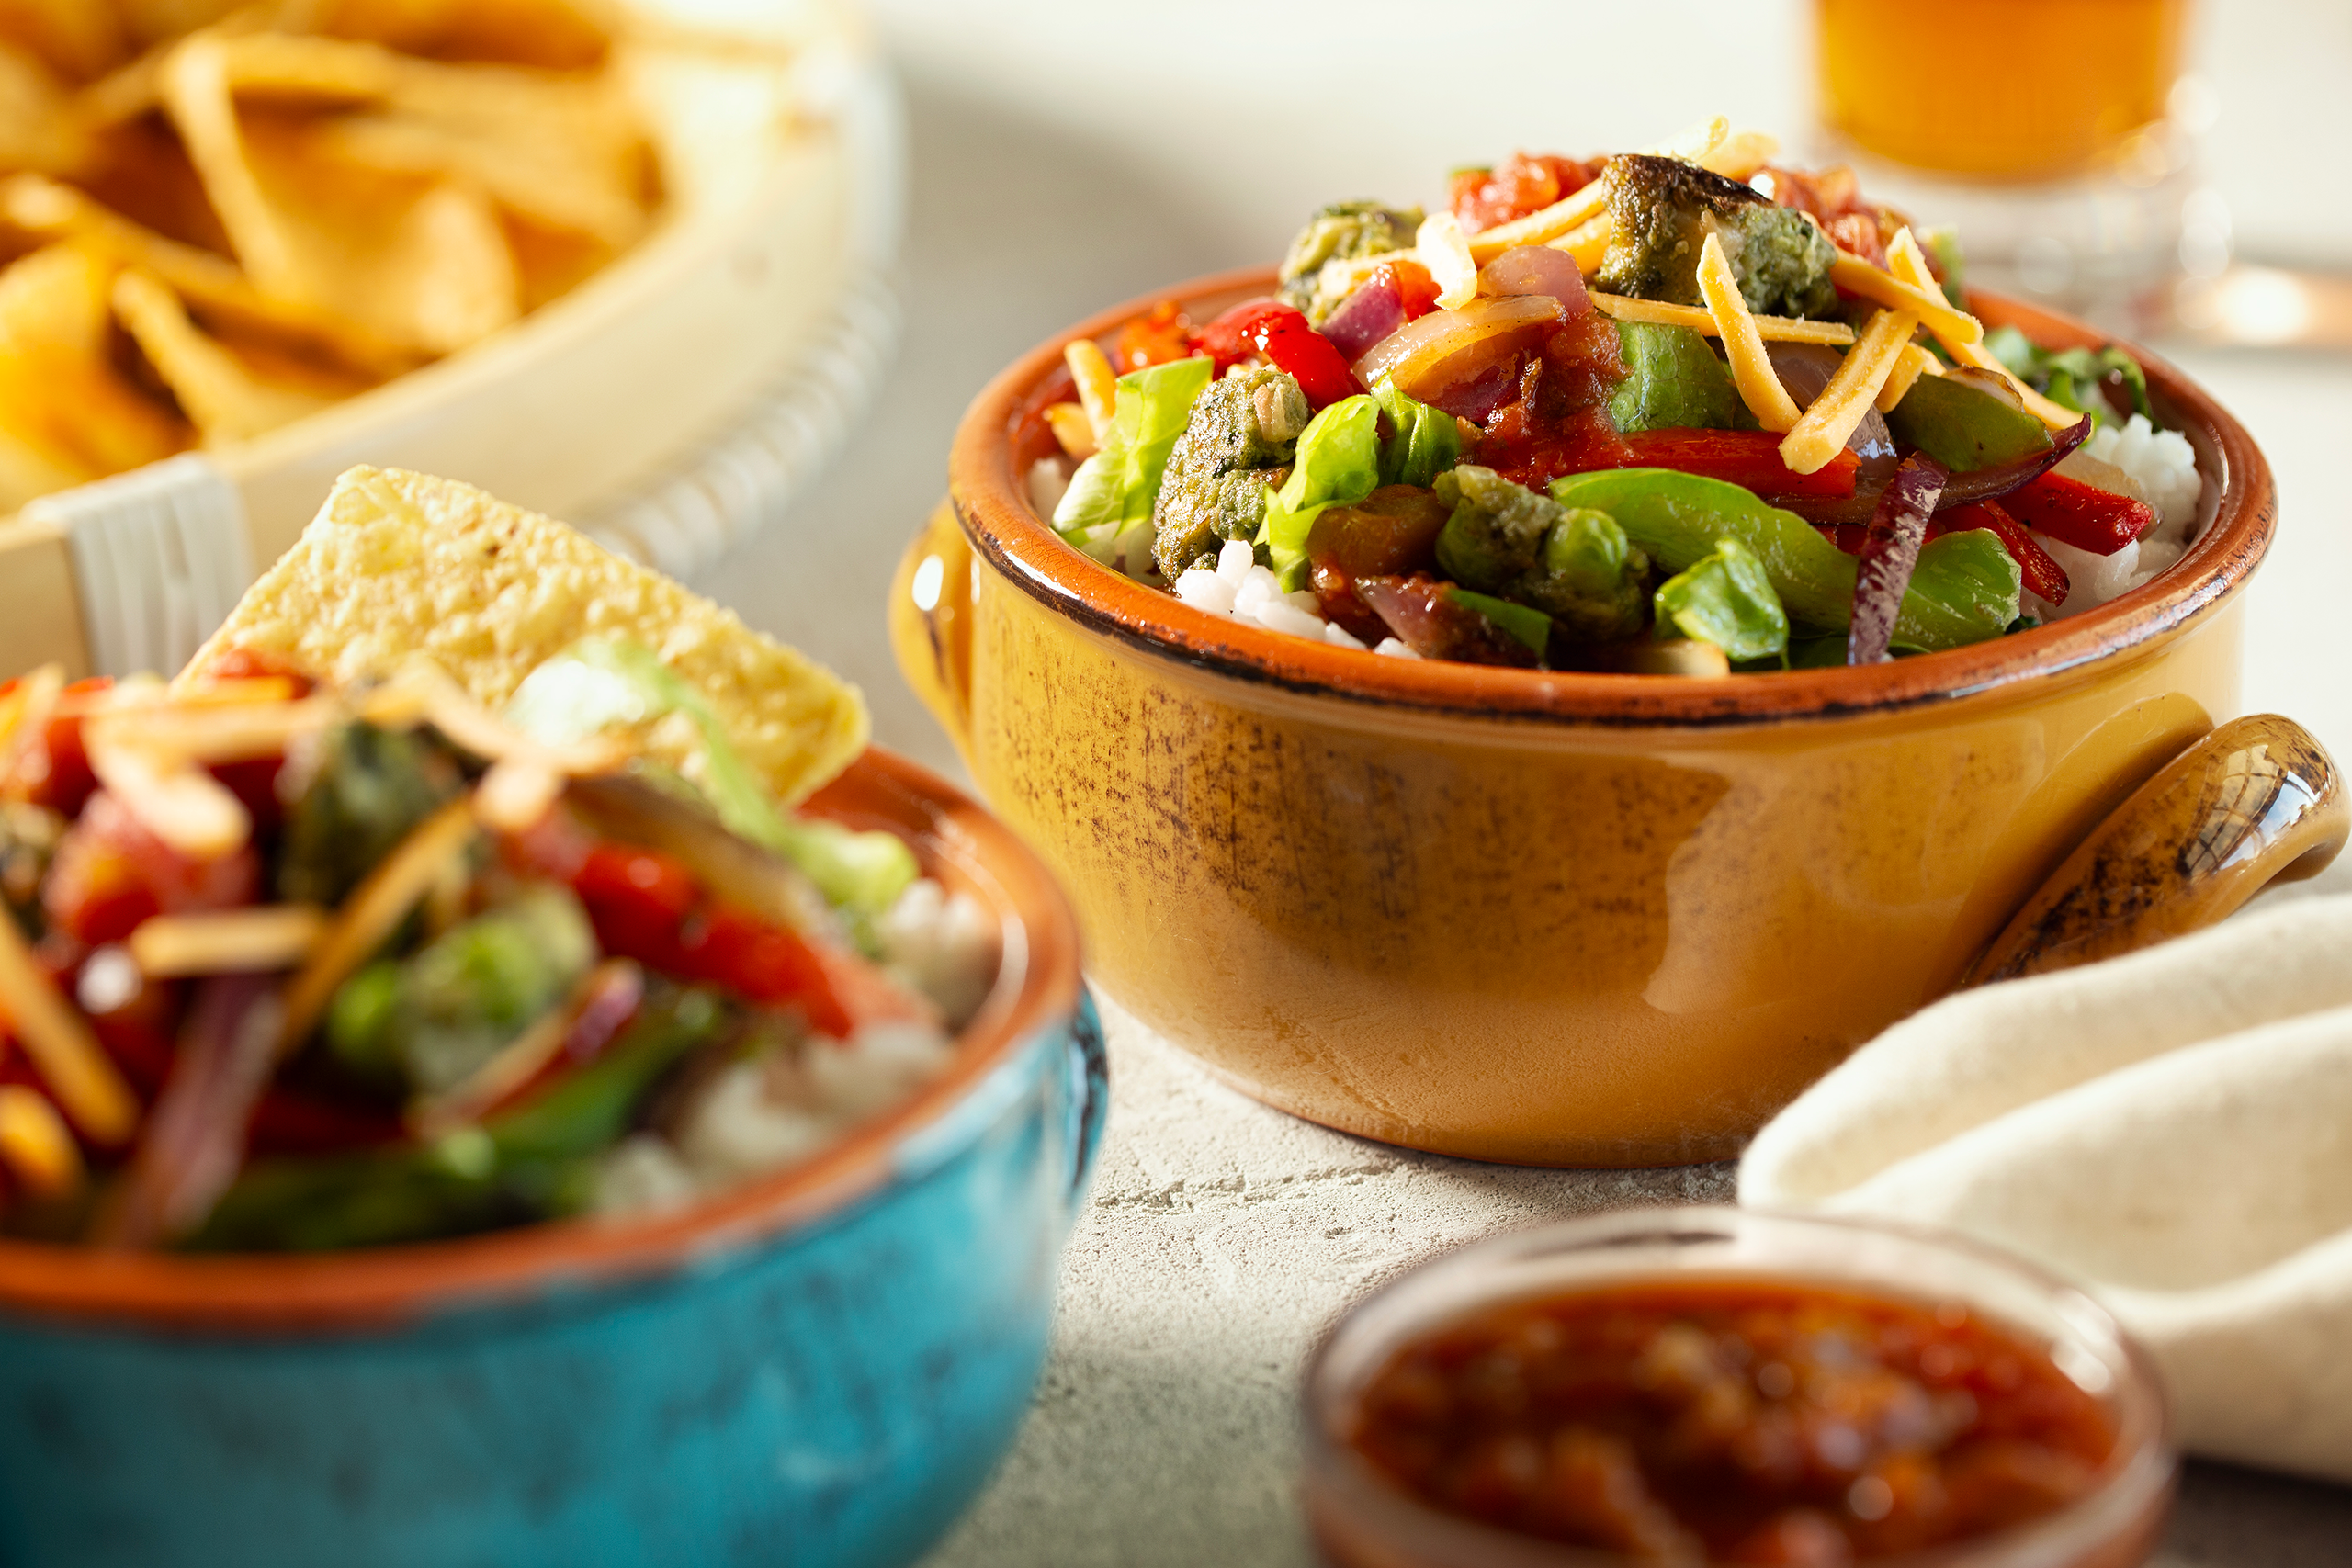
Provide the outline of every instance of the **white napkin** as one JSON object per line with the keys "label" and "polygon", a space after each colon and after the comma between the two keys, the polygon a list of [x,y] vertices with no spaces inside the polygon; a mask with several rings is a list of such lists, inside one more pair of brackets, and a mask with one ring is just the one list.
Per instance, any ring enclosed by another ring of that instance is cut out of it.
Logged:
{"label": "white napkin", "polygon": [[2301,899],[2120,960],[1962,994],[1932,1006],[1879,1036],[1786,1109],[1753,1142],[1738,1171],[1741,1202],[1946,1225],[2026,1255],[2086,1285],[2153,1351],[2166,1376],[2184,1447],[2211,1456],[2352,1482],[2352,896]]}

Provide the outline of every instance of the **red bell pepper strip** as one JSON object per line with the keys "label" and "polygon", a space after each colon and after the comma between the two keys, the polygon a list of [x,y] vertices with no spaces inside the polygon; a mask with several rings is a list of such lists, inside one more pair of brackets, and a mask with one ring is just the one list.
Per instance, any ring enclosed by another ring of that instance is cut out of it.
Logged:
{"label": "red bell pepper strip", "polygon": [[1851,450],[1842,451],[1814,474],[1801,474],[1788,468],[1780,456],[1781,436],[1766,432],[1667,428],[1629,434],[1623,438],[1634,456],[1630,466],[1664,468],[1738,484],[1763,496],[1816,496],[1840,498],[1854,494],[1859,459]]}
{"label": "red bell pepper strip", "polygon": [[2025,588],[2053,606],[2064,604],[2071,586],[2066,571],[2036,543],[2026,527],[1996,502],[1984,502],[1952,508],[1938,514],[1931,529],[1932,536],[1980,527],[1996,533],[2019,565]]}
{"label": "red bell pepper strip", "polygon": [[707,900],[700,883],[682,863],[655,851],[601,843],[589,853],[573,880],[605,953],[634,960],[675,979],[714,982],[759,1005],[798,1007],[816,1031],[846,1039],[855,1024],[830,981],[825,962],[799,934],[733,907]]}
{"label": "red bell pepper strip", "polygon": [[2052,471],[2001,497],[2005,508],[2031,527],[2069,546],[2100,556],[2112,555],[2132,542],[2154,522],[2154,513],[2147,504]]}
{"label": "red bell pepper strip", "polygon": [[1215,361],[1218,375],[1243,359],[1258,355],[1297,379],[1310,404],[1318,410],[1363,390],[1339,349],[1312,327],[1303,312],[1275,300],[1259,299],[1238,305],[1211,322],[1201,333],[1200,348]]}

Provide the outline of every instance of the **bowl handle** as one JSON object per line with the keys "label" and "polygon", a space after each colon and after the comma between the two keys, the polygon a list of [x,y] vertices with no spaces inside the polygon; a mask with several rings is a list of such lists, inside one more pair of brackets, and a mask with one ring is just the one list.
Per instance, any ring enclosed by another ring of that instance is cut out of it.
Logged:
{"label": "bowl handle", "polygon": [[1971,969],[1962,987],[2065,968],[2119,955],[2201,929],[2228,916],[2268,883],[2314,876],[2334,860],[2352,832],[2352,807],[2326,748],[2300,725],[2278,715],[2256,715],[2222,725],[2186,750],[2102,821],[2026,903]]}
{"label": "bowl handle", "polygon": [[952,501],[943,501],[903,554],[889,593],[888,620],[892,646],[903,677],[948,733],[969,766],[974,560]]}

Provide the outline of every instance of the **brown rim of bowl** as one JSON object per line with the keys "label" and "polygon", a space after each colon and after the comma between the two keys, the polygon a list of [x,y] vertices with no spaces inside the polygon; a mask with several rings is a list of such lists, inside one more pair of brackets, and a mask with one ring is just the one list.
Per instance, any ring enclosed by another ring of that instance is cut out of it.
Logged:
{"label": "brown rim of bowl", "polygon": [[[1032,510],[1010,443],[1024,401],[1058,367],[1067,343],[1101,335],[1162,299],[1174,299],[1199,320],[1232,300],[1272,292],[1274,273],[1259,268],[1212,276],[1145,295],[1091,318],[1025,354],[982,391],[966,412],[950,456],[951,495],[973,547],[1010,581],[1068,619],[1141,651],[1229,677],[1298,692],[1449,715],[1625,727],[1693,727],[1832,717],[1948,701],[2080,668],[2171,637],[2213,614],[2261,563],[2276,527],[2275,491],[2268,465],[2248,433],[2184,373],[2133,344],[2159,412],[2191,439],[2206,476],[2207,522],[2185,558],[2154,581],[2075,618],[1968,647],[1874,666],[1700,678],[1544,671],[1384,657],[1310,641],[1210,615],[1097,562],[1064,543]],[[2014,324],[2048,347],[2110,342],[2084,323],[1992,294],[1973,293],[1970,302],[1989,326]]]}
{"label": "brown rim of bowl", "polygon": [[913,1137],[940,1122],[1025,1043],[1075,1010],[1080,994],[1080,951],[1073,915],[1051,876],[1008,829],[943,779],[901,758],[871,748],[810,804],[855,826],[893,826],[915,835],[928,872],[948,865],[992,906],[1006,934],[1006,965],[991,996],[959,1038],[953,1066],[915,1097],[807,1161],[673,1213],[629,1219],[563,1221],[448,1241],[309,1256],[111,1253],[17,1241],[0,1241],[0,1310],[141,1328],[252,1335],[359,1332],[397,1326],[436,1312],[524,1298],[544,1288],[650,1278],[765,1240],[837,1211],[891,1183],[900,1152]]}

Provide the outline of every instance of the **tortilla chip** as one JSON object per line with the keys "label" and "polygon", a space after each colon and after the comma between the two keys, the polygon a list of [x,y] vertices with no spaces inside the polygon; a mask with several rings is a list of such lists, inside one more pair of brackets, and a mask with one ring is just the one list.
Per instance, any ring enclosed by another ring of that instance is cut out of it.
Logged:
{"label": "tortilla chip", "polygon": [[392,174],[451,177],[479,187],[510,212],[543,227],[585,233],[614,250],[628,245],[644,232],[650,218],[641,196],[641,165],[631,156],[612,157],[591,138],[572,132],[563,118],[552,115],[503,117],[495,126],[470,126],[409,111],[342,116],[318,128],[317,144],[323,154],[357,166]]}
{"label": "tortilla chip", "polygon": [[96,130],[91,160],[74,175],[74,183],[93,200],[130,220],[180,243],[226,255],[230,243],[200,180],[175,137],[158,117],[147,117]]}
{"label": "tortilla chip", "polygon": [[172,290],[151,273],[132,268],[116,278],[111,298],[115,313],[209,447],[250,439],[333,405],[338,394],[269,378],[262,367],[198,328]]}
{"label": "tortilla chip", "polygon": [[62,174],[73,172],[88,160],[92,150],[91,137],[74,112],[64,86],[37,57],[0,42],[0,166]]}
{"label": "tortilla chip", "polygon": [[[785,802],[796,803],[846,767],[865,746],[870,724],[860,694],[804,656],[750,630],[738,617],[662,576],[607,551],[565,525],[502,502],[472,487],[412,473],[360,468],[345,474],[299,543],[251,589],[222,627],[191,661],[184,682],[241,649],[338,684],[388,676],[416,654],[428,655],[482,703],[501,708],[535,668],[586,635],[625,637],[647,645],[711,703],[744,756]],[[653,760],[688,768],[691,749],[658,725],[639,739]]]}
{"label": "tortilla chip", "polygon": [[515,258],[523,308],[527,315],[566,294],[603,270],[616,258],[614,248],[576,231],[545,229],[508,212],[503,225],[509,245]]}
{"label": "tortilla chip", "polygon": [[323,0],[317,28],[323,33],[383,44],[403,53],[455,62],[497,62],[565,71],[592,70],[603,63],[614,36],[625,26],[624,14],[606,0]]}
{"label": "tortilla chip", "polygon": [[474,187],[392,176],[369,177],[317,154],[311,126],[256,115],[246,123],[231,95],[228,44],[201,37],[175,51],[164,72],[166,105],[245,271],[263,292],[347,318],[385,337],[433,355],[452,352],[517,319],[522,310],[514,262],[489,201]]}
{"label": "tortilla chip", "polygon": [[264,9],[247,5],[247,0],[111,0],[130,37],[137,45],[149,46],[219,23],[243,8],[253,12]]}
{"label": "tortilla chip", "polygon": [[0,0],[0,37],[36,53],[56,73],[77,81],[94,80],[121,62],[130,50],[109,0]]}
{"label": "tortilla chip", "polygon": [[321,355],[357,374],[356,384],[364,386],[414,367],[422,356],[358,326],[314,309],[272,299],[261,293],[232,261],[214,252],[174,242],[116,215],[73,188],[31,175],[0,181],[0,226],[46,241],[74,240],[122,265],[151,270],[217,327],[256,337],[301,356]]}
{"label": "tortilla chip", "polygon": [[115,371],[108,356],[108,293],[114,269],[109,262],[78,246],[58,246],[34,253],[0,272],[0,509],[14,510],[31,498],[156,461],[187,447],[189,434],[180,422]]}

